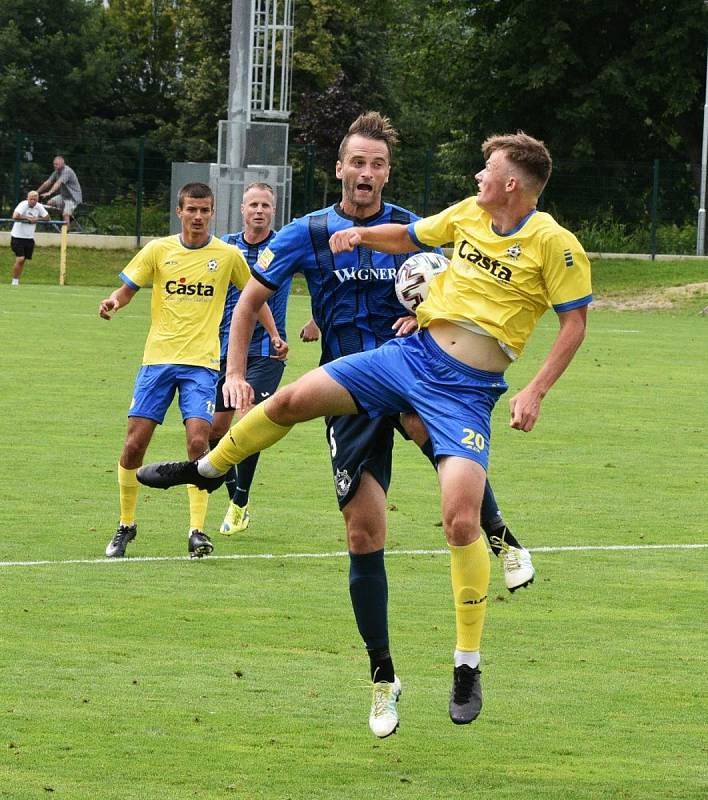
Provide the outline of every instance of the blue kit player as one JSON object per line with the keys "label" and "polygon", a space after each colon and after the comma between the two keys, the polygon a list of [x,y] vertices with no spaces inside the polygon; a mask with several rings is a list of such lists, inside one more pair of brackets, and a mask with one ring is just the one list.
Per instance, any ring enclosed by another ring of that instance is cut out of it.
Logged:
{"label": "blue kit player", "polygon": [[[275,236],[272,226],[276,206],[273,188],[268,183],[256,182],[246,187],[240,204],[244,228],[241,232],[224,235],[221,240],[240,249],[250,269],[254,266],[260,254]],[[258,321],[248,348],[246,371],[246,379],[254,392],[255,403],[263,401],[275,392],[282,378],[285,362],[277,358],[271,343],[271,338],[264,326]],[[245,530],[250,522],[249,495],[260,454],[256,453],[229,471],[225,482],[230,502],[220,529],[221,534],[230,535]],[[235,409],[225,407],[222,390],[226,375],[226,365],[229,336],[233,312],[241,292],[233,284],[228,291],[219,333],[221,344],[221,364],[216,396],[216,409],[210,435],[210,446],[214,447],[231,426]],[[287,279],[267,301],[281,339],[286,341],[286,314],[291,281]]]}

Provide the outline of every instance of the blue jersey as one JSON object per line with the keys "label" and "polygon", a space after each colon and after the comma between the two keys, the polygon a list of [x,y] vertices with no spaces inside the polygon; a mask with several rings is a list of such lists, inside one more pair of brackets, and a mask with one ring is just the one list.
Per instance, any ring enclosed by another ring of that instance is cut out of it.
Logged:
{"label": "blue jersey", "polygon": [[[239,248],[243,254],[249,267],[253,268],[260,254],[269,244],[276,234],[272,230],[267,238],[257,244],[250,244],[244,237],[243,231],[233,234],[228,234],[222,237],[223,241]],[[292,279],[283,282],[268,301],[277,328],[282,339],[286,340],[286,315],[288,298]],[[219,333],[221,345],[221,360],[225,359],[227,354],[229,335],[233,311],[240,295],[240,290],[232,284],[228,291],[225,303],[224,312],[220,326]],[[268,356],[273,354],[271,347],[271,339],[261,323],[257,321],[248,351],[248,356]]]}
{"label": "blue jersey", "polygon": [[392,326],[395,320],[410,313],[399,303],[395,293],[395,278],[398,268],[412,253],[395,255],[385,254],[360,246],[352,252],[334,255],[329,248],[329,238],[336,231],[356,226],[366,226],[394,223],[408,224],[419,219],[414,213],[385,202],[378,213],[364,220],[353,218],[343,212],[339,204],[309,214],[290,223],[279,231],[252,269],[252,274],[270,289],[278,290],[298,272],[304,274],[310,293],[313,318],[322,333],[322,364],[341,356],[373,349],[396,336]]}

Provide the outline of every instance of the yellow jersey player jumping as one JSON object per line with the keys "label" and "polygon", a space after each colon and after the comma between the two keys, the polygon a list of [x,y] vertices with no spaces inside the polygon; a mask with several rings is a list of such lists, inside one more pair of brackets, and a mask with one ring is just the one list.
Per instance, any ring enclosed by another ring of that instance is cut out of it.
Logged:
{"label": "yellow jersey player jumping", "polygon": [[[140,483],[161,488],[189,482],[211,491],[219,485],[229,466],[283,438],[295,423],[326,415],[366,413],[373,418],[384,414],[416,412],[428,430],[436,456],[442,503],[443,526],[451,554],[451,580],[456,622],[456,641],[449,714],[453,724],[469,724],[481,712],[480,646],[486,609],[490,569],[489,555],[480,533],[480,509],[489,454],[491,411],[507,387],[503,372],[518,355],[543,313],[552,306],[559,318],[559,332],[544,362],[528,385],[510,399],[511,427],[530,432],[538,418],[542,400],[572,360],[585,335],[587,307],[591,300],[590,264],[578,240],[535,206],[551,172],[551,156],[543,143],[521,132],[489,138],[483,145],[486,166],[477,174],[478,195],[438,214],[406,225],[391,224],[341,229],[329,238],[332,252],[346,252],[361,246],[389,253],[409,252],[417,247],[454,244],[451,266],[434,280],[427,300],[418,307],[419,332],[389,341],[377,349],[344,356],[304,375],[242,418],[213,451],[199,461],[148,465],[137,472]],[[235,407],[247,408],[251,398],[241,383],[227,384],[224,391]]]}
{"label": "yellow jersey player jumping", "polygon": [[[109,320],[115,312],[129,303],[140,288],[152,283],[151,324],[128,415],[128,430],[118,466],[120,509],[119,525],[105,552],[108,558],[123,557],[128,544],[137,535],[136,512],[139,485],[136,476],[156,426],[161,423],[177,392],[185,429],[188,456],[194,458],[206,452],[215,405],[215,393],[219,370],[220,352],[219,329],[228,287],[233,284],[242,289],[250,278],[250,270],[240,251],[209,234],[209,223],[213,214],[213,193],[205,183],[190,183],[180,189],[176,211],[181,223],[181,234],[150,241],[119,274],[123,284],[99,304],[99,315]],[[193,558],[211,553],[214,547],[203,531],[209,495],[194,486],[188,486],[190,515],[187,549]],[[266,306],[261,320],[271,335],[278,357],[285,357],[287,346],[279,336],[271,313]]]}

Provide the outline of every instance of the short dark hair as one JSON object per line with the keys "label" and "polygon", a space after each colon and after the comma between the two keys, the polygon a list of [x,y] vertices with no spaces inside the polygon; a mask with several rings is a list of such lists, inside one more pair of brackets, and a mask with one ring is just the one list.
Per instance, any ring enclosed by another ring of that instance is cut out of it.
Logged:
{"label": "short dark hair", "polygon": [[530,180],[531,186],[537,195],[541,194],[551,174],[552,168],[552,160],[546,145],[541,141],[519,130],[516,134],[492,135],[482,143],[482,151],[486,161],[494,151],[501,150],[512,164],[521,168],[524,173]]}
{"label": "short dark hair", "polygon": [[276,199],[276,195],[275,191],[271,185],[265,182],[253,182],[248,185],[244,188],[243,197],[250,189],[259,189],[265,191],[269,191],[272,195],[275,204]]}
{"label": "short dark hair", "polygon": [[190,197],[196,199],[210,199],[212,208],[214,205],[214,196],[212,190],[207,184],[200,182],[190,182],[181,187],[178,194],[178,207],[182,209],[185,197]]}
{"label": "short dark hair", "polygon": [[375,140],[382,141],[386,144],[390,160],[393,147],[398,141],[398,133],[392,125],[390,118],[386,117],[375,111],[368,111],[361,114],[350,126],[347,133],[342,140],[338,152],[338,159],[342,161],[346,152],[346,147],[351,136],[356,135]]}

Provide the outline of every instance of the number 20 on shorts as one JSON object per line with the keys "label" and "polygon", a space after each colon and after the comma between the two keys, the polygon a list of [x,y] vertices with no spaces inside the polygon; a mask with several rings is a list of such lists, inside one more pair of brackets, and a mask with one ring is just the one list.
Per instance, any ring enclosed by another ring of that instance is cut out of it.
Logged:
{"label": "number 20 on shorts", "polygon": [[485,447],[485,439],[483,435],[470,428],[462,428],[465,435],[461,440],[461,443],[466,447],[477,452],[482,452]]}

